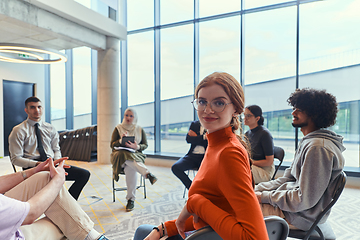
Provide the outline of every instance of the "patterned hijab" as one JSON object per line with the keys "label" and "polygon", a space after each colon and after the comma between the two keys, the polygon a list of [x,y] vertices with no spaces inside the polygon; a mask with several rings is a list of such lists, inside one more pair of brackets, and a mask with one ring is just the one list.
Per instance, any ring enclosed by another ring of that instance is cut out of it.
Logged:
{"label": "patterned hijab", "polygon": [[[136,111],[132,108],[127,108],[124,113],[124,117],[122,123],[117,125],[116,127],[119,133],[120,137],[124,134],[125,134],[128,136],[135,136],[135,140],[138,145],[141,141],[142,140],[141,135],[141,127],[137,125],[138,116],[137,115]],[[134,119],[132,123],[130,124],[127,123],[125,117],[125,116],[127,112],[132,112]]]}

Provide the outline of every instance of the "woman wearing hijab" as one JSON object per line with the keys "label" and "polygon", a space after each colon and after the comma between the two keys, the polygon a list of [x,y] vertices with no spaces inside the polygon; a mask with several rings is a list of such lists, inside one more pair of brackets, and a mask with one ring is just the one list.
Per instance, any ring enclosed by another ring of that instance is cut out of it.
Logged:
{"label": "woman wearing hijab", "polygon": [[[137,115],[134,109],[128,107],[125,111],[122,123],[117,125],[112,133],[111,142],[112,153],[111,156],[111,162],[113,166],[113,177],[115,181],[119,181],[119,173],[125,174],[127,189],[127,195],[126,197],[127,201],[126,210],[131,211],[134,207],[135,195],[136,191],[137,173],[138,171],[144,178],[148,178],[151,184],[153,184],[158,180],[154,175],[150,173],[148,169],[145,165],[145,161],[146,155],[141,152],[148,147],[148,145],[145,131],[137,124]],[[116,150],[115,148],[120,147],[122,142],[122,138],[126,136],[135,136],[134,142],[128,141],[125,144],[125,148]]]}

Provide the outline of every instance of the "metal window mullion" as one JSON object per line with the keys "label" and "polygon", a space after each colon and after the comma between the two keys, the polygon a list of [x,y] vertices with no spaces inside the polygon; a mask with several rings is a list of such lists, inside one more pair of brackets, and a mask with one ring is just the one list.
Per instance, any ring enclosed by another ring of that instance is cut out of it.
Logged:
{"label": "metal window mullion", "polygon": [[[154,33],[154,78],[155,76],[154,83],[154,88],[155,86],[154,93],[154,118],[155,124],[154,128],[155,136],[154,135],[155,141],[155,152],[161,152],[161,94],[161,90],[160,67],[160,29],[155,28]],[[155,27],[160,25],[160,0],[154,0],[154,23]]]}
{"label": "metal window mullion", "polygon": [[[199,46],[199,23],[198,21],[194,21],[193,25],[194,27],[194,34],[193,39],[194,37],[194,43],[193,49],[194,51],[193,62],[194,84],[194,92],[200,80],[199,79]],[[194,19],[198,19],[199,17],[199,0],[194,0]],[[198,121],[198,117],[197,112],[194,108],[194,115],[193,119]]]}
{"label": "metal window mullion", "polygon": [[[120,79],[121,103],[120,109],[121,107],[121,114],[120,118],[124,117],[124,113],[128,106],[128,50],[128,46],[127,41],[121,41],[120,44],[120,67],[121,75]],[[121,24],[122,24],[127,27],[127,1],[123,0],[121,3],[122,5],[122,9],[120,15],[121,16],[119,19]]]}
{"label": "metal window mullion", "polygon": [[65,91],[66,111],[66,129],[73,129],[74,117],[74,110],[73,103],[74,105],[73,96],[73,53],[72,49],[69,49],[65,51],[65,52],[68,58],[67,62],[65,64]]}
{"label": "metal window mullion", "polygon": [[[296,35],[296,71],[295,88],[298,89],[299,87],[299,31],[300,33],[299,26],[299,14],[300,0],[297,0],[297,10]],[[298,127],[296,127],[295,130],[295,150],[297,150],[298,142]]]}
{"label": "metal window mullion", "polygon": [[93,125],[97,124],[97,55],[97,50],[93,50],[92,48],[91,53],[91,110],[91,124]]}

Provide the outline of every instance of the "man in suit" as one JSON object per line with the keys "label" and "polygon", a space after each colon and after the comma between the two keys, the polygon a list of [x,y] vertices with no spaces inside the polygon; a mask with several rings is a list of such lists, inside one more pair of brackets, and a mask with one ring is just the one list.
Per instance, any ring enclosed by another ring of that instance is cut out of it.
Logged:
{"label": "man in suit", "polygon": [[[59,136],[55,128],[51,124],[47,123],[42,120],[43,109],[41,101],[36,97],[32,96],[25,100],[25,111],[29,117],[26,120],[13,128],[9,136],[9,151],[12,164],[22,167],[24,169],[33,168],[50,157],[56,160],[61,158],[61,154],[59,144]],[[67,173],[66,180],[74,182],[69,189],[69,193],[77,200],[82,190],[86,184],[90,176],[90,172],[87,170],[73,166],[65,169]]]}

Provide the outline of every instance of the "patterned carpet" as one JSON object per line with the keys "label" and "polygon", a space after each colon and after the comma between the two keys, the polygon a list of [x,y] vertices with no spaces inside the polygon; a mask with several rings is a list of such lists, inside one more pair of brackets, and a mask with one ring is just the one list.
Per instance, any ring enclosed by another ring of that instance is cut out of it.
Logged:
{"label": "patterned carpet", "polygon": [[150,224],[157,225],[161,222],[164,222],[172,219],[176,219],[185,204],[185,200],[182,196],[183,191],[184,187],[178,187],[169,193],[162,196],[162,197],[151,204],[141,209],[135,209],[132,211],[133,215],[126,218],[121,219],[121,223],[106,232],[105,235],[111,239],[118,240],[125,240],[132,239],[135,231],[137,227],[143,224]]}
{"label": "patterned carpet", "polygon": [[[142,209],[136,210],[133,211],[133,215],[121,220],[121,223],[106,232],[106,234],[110,239],[119,240],[131,240],[137,227],[143,224],[152,224],[156,225],[160,223],[177,217],[186,202],[182,197],[182,192],[183,188],[178,187],[171,192],[149,205]],[[337,240],[360,240],[360,221],[359,219],[360,207],[359,189],[345,189],[342,195],[334,207],[328,220],[332,227],[337,237]]]}

